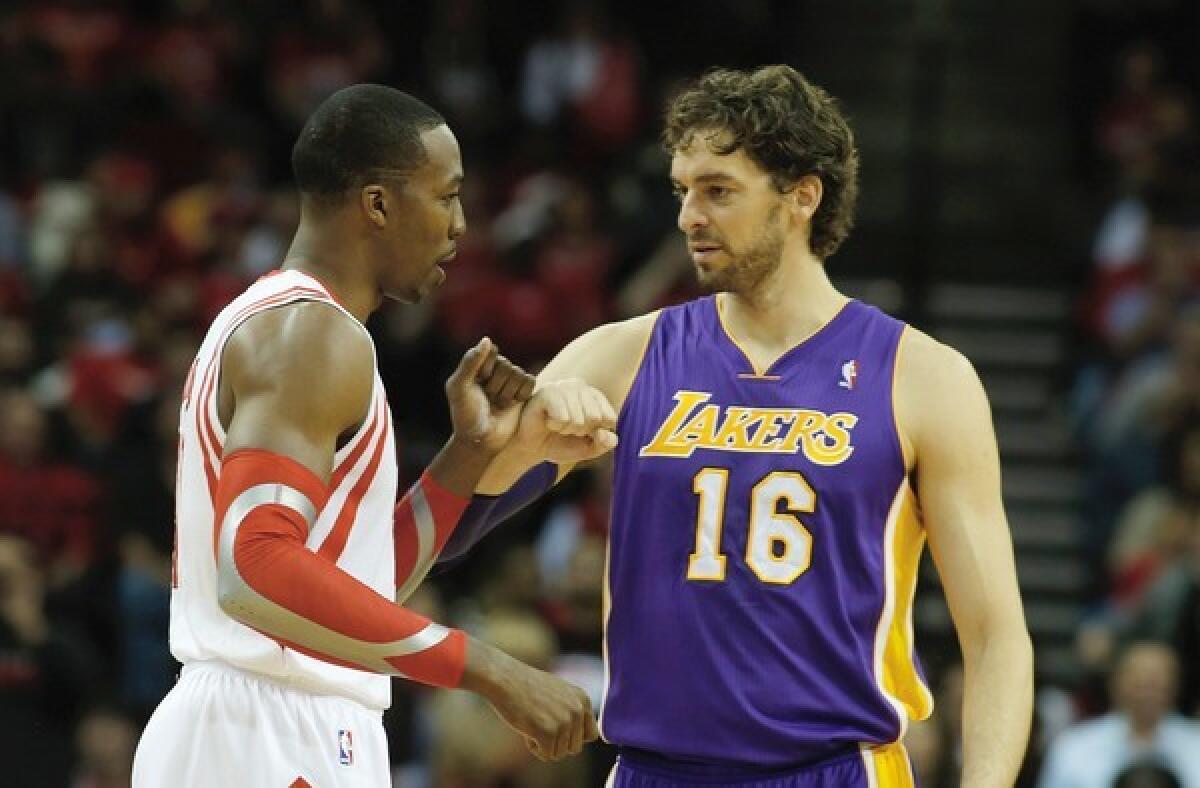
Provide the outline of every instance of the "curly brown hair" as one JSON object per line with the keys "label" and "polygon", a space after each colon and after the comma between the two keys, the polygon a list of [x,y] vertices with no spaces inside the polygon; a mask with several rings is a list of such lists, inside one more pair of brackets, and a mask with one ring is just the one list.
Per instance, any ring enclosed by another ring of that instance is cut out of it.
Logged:
{"label": "curly brown hair", "polygon": [[690,144],[696,132],[703,133],[714,151],[723,155],[741,149],[771,176],[773,186],[783,194],[802,176],[812,174],[821,178],[824,193],[811,224],[810,248],[822,260],[833,254],[850,233],[857,196],[859,157],[852,130],[831,96],[788,65],[768,65],[751,72],[725,69],[711,70],[668,102],[663,139],[664,146],[671,155]]}

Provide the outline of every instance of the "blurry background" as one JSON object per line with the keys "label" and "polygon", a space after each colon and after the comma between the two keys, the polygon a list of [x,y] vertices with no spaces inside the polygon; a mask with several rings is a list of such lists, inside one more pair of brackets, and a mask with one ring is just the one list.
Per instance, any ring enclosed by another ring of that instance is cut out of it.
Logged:
{"label": "blurry background", "polygon": [[[978,366],[991,395],[1005,468],[1005,489],[1038,664],[1038,716],[1023,784],[1033,784],[1047,750],[1078,722],[1111,712],[1153,729],[1172,708],[1194,715],[1200,702],[1200,208],[1197,195],[1200,5],[1190,0],[899,0],[828,3],[775,0],[651,2],[256,0],[50,0],[0,9],[0,761],[4,786],[127,786],[130,757],[142,724],[176,676],[166,644],[176,418],[181,382],[208,322],[242,287],[280,262],[298,215],[287,158],[303,119],[331,91],[355,81],[379,81],[419,94],[446,115],[464,147],[468,232],[446,285],[428,305],[386,308],[371,321],[401,440],[402,468],[411,482],[449,430],[441,385],[461,351],[485,332],[532,369],[588,327],[694,295],[657,137],[663,100],[678,83],[712,65],[793,64],[840,98],[861,143],[863,190],[856,232],[829,265],[837,283],[963,350]],[[463,564],[433,578],[411,604],[598,692],[602,680],[600,598],[609,477],[603,468],[578,475],[490,538]],[[465,693],[430,692],[399,681],[388,722],[398,786],[600,786],[613,754],[599,745],[564,765],[535,765],[487,708]],[[912,730],[910,747],[926,786],[955,785],[961,673],[949,618],[929,570],[917,606],[920,651],[941,705],[934,720]],[[1148,639],[1168,644],[1122,660],[1124,643]],[[1064,760],[1105,756],[1080,744]]]}

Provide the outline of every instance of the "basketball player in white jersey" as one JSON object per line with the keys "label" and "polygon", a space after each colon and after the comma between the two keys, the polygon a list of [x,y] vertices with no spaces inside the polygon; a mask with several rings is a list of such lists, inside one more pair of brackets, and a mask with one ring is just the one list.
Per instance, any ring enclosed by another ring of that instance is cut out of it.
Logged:
{"label": "basketball player in white jersey", "polygon": [[[376,367],[374,346],[362,323],[385,297],[415,303],[440,284],[466,223],[458,195],[463,169],[456,139],[440,116],[420,101],[387,87],[360,84],[334,94],[310,118],[292,152],[293,168],[302,197],[302,219],[282,269],[259,280],[215,318],[188,377],[181,412],[177,507],[177,543],[170,625],[171,651],[184,665],[180,680],[156,710],[137,746],[133,786],[383,786],[391,784],[381,714],[390,702],[389,677],[397,675],[434,686],[465,689],[482,695],[540,758],[552,759],[577,752],[598,734],[584,691],[402,607],[449,537],[489,462],[512,438],[521,404],[532,394],[533,379],[501,357],[487,338],[467,353],[446,386],[454,433],[414,487],[396,504],[397,474],[391,416]],[[614,445],[612,409],[577,409],[556,451],[595,457]]]}

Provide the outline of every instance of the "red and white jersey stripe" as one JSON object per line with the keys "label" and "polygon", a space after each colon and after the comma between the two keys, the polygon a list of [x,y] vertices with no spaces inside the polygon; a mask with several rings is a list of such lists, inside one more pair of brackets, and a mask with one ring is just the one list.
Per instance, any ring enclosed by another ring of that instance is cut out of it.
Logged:
{"label": "red and white jersey stripe", "polygon": [[[262,311],[301,301],[319,301],[343,312],[348,320],[358,321],[338,303],[318,280],[298,270],[272,273],[258,280],[217,316],[204,339],[186,383],[180,417],[176,507],[176,561],[171,604],[170,643],[174,657],[184,663],[215,660],[275,678],[314,693],[340,695],[381,710],[390,704],[390,678],[313,659],[235,620],[220,610],[214,537],[214,495],[226,437],[218,416],[217,400],[220,384],[220,361],[225,343],[238,326]],[[393,518],[397,489],[396,445],[390,410],[377,370],[370,408],[362,426],[336,455],[327,501],[309,531],[307,546],[388,599],[396,597]]]}

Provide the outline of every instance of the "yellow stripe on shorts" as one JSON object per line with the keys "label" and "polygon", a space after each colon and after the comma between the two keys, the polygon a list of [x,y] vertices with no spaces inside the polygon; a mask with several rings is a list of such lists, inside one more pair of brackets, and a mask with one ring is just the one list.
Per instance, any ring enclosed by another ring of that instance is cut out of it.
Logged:
{"label": "yellow stripe on shorts", "polygon": [[915,781],[908,756],[903,746],[897,743],[880,747],[862,747],[862,754],[869,788],[915,788]]}

